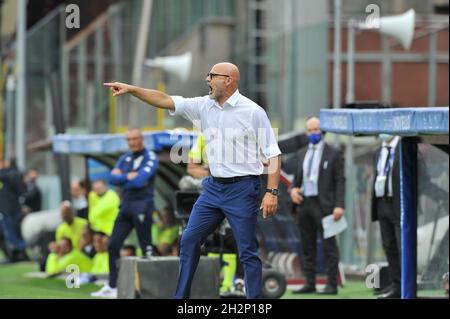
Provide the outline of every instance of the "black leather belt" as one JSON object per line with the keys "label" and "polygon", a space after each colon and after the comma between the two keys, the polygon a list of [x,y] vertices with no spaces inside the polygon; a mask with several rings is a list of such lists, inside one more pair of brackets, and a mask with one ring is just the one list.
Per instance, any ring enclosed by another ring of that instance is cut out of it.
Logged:
{"label": "black leather belt", "polygon": [[242,176],[226,178],[214,177],[214,176],[212,177],[214,181],[219,183],[226,184],[236,183],[237,182],[248,179],[259,178],[259,176],[255,175],[248,175],[246,176]]}
{"label": "black leather belt", "polygon": [[392,203],[393,201],[393,197],[389,196],[383,196],[385,197],[378,198],[378,200],[388,203]]}

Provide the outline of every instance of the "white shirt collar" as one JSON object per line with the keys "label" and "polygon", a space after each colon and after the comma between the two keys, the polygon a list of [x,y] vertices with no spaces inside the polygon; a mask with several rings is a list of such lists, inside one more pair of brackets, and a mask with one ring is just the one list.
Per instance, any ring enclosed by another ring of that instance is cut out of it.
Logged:
{"label": "white shirt collar", "polygon": [[234,95],[230,96],[224,104],[223,107],[219,105],[216,101],[214,102],[217,107],[221,108],[225,107],[226,104],[231,105],[229,106],[234,107],[236,106],[238,101],[241,96],[241,95],[238,89],[232,94]]}
{"label": "white shirt collar", "polygon": [[233,107],[235,107],[241,95],[240,94],[239,90],[237,89],[233,94],[226,102],[226,104],[228,104]]}
{"label": "white shirt collar", "polygon": [[321,149],[323,147],[324,143],[324,142],[322,139],[320,142],[315,145],[311,143],[309,143],[308,148],[310,149],[314,147],[317,149],[315,150]]}
{"label": "white shirt collar", "polygon": [[382,143],[382,146],[383,148],[389,146],[393,148],[391,149],[395,149],[397,146],[400,140],[400,137],[399,136],[395,136],[393,140],[388,144],[385,142]]}

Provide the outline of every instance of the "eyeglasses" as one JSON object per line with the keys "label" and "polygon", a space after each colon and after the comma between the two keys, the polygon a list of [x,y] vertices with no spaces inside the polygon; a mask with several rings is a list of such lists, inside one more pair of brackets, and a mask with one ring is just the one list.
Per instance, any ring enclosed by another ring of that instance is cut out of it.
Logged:
{"label": "eyeglasses", "polygon": [[207,78],[211,78],[212,80],[215,76],[219,76],[230,77],[230,75],[223,74],[213,73],[211,72],[207,74]]}

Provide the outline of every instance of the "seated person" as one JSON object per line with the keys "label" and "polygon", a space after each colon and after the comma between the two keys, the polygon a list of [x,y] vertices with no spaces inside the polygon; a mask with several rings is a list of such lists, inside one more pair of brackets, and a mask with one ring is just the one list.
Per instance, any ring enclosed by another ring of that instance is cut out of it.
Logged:
{"label": "seated person", "polygon": [[172,210],[167,206],[160,212],[156,211],[153,213],[152,236],[152,244],[156,247],[158,251],[161,256],[170,256],[168,255],[177,256],[178,254],[178,247],[177,243],[179,235],[179,226],[175,223],[175,219]]}
{"label": "seated person", "polygon": [[114,190],[109,190],[104,180],[98,180],[93,183],[92,188],[93,189],[89,194],[88,200],[89,206],[89,212],[88,216],[90,225],[94,232],[100,232],[106,234],[107,236],[111,236],[115,220],[119,212],[120,198]]}
{"label": "seated person", "polygon": [[132,257],[136,256],[136,248],[135,246],[130,244],[131,245],[125,245],[121,248],[120,255],[122,257]]}
{"label": "seated person", "polygon": [[94,236],[94,245],[96,253],[92,261],[92,267],[90,271],[91,274],[109,274],[109,257],[107,247],[108,249],[108,243],[109,237],[102,233],[96,233]]}
{"label": "seated person", "polygon": [[204,178],[210,175],[208,164],[208,160],[206,156],[205,141],[203,134],[199,134],[197,138],[195,143],[189,152],[189,162],[187,168],[188,176],[185,176],[180,180],[179,185],[180,190],[183,191],[195,190],[200,192],[202,189],[202,182]]}
{"label": "seated person", "polygon": [[76,180],[71,183],[71,194],[73,206],[73,208],[77,217],[83,218],[87,220],[88,218],[88,205],[86,197],[87,189],[86,182],[82,180]]}
{"label": "seated person", "polygon": [[57,228],[55,237],[57,242],[58,242],[65,237],[70,239],[75,250],[79,250],[79,244],[81,236],[82,230],[87,224],[86,220],[80,217],[76,217],[70,201],[65,201],[61,203],[60,210],[61,216],[63,223]]}
{"label": "seated person", "polygon": [[74,249],[71,239],[64,236],[58,243],[53,242],[49,244],[49,248],[51,252],[48,257],[46,262],[45,271],[47,273],[53,275],[66,272],[67,266],[72,265],[77,265],[80,272],[89,272],[92,267],[92,263],[90,259],[84,254],[78,250]]}
{"label": "seated person", "polygon": [[95,250],[93,238],[94,238],[94,234],[92,230],[89,225],[85,225],[82,230],[79,245],[79,250],[86,254],[89,258],[93,258],[95,256],[96,252]]}
{"label": "seated person", "polygon": [[238,262],[238,257],[236,253],[237,249],[235,239],[228,221],[225,219],[222,223],[218,232],[217,231],[208,237],[203,248],[208,252],[207,257],[220,258],[222,252],[222,258],[223,266],[220,273],[221,282],[220,293],[223,294],[230,293],[236,290],[235,283],[236,285],[235,279],[240,279],[234,277],[241,277],[237,274]]}

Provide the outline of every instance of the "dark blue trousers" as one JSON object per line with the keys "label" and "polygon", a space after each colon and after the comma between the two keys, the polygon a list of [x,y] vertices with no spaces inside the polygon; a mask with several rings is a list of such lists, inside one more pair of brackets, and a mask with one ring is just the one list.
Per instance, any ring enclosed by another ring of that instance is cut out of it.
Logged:
{"label": "dark blue trousers", "polygon": [[140,247],[144,256],[153,250],[151,239],[152,216],[153,208],[153,203],[142,201],[125,201],[121,203],[120,210],[114,224],[113,231],[109,240],[108,246],[109,260],[109,266],[110,270],[109,277],[109,286],[113,288],[117,287],[118,271],[118,266],[117,264],[120,259],[120,251],[124,242],[134,227],[136,232]]}
{"label": "dark blue trousers", "polygon": [[258,244],[256,235],[257,215],[259,211],[260,187],[260,182],[259,178],[246,179],[232,184],[225,184],[214,181],[210,176],[203,181],[203,191],[193,208],[186,228],[181,238],[180,253],[179,278],[175,298],[180,299],[190,297],[191,283],[199,261],[201,246],[209,235],[219,226],[223,219],[227,218],[236,239],[240,260],[244,267],[246,294],[248,299],[261,298],[262,270],[262,265],[259,257]]}
{"label": "dark blue trousers", "polygon": [[1,214],[0,223],[1,227],[3,224],[3,229],[4,235],[6,242],[6,244],[11,245],[14,249],[22,251],[26,250],[26,245],[22,238],[21,239],[19,228],[20,230],[20,216],[19,212],[14,214]]}

